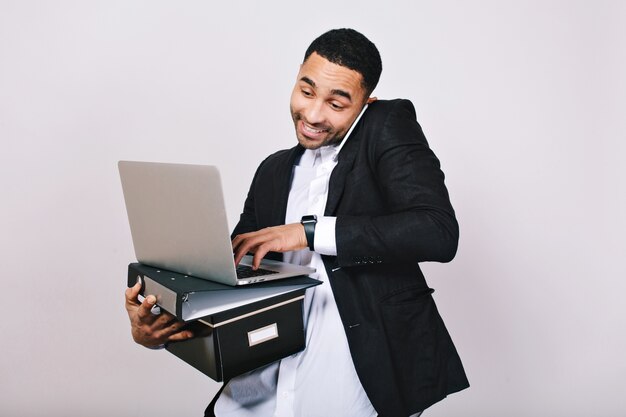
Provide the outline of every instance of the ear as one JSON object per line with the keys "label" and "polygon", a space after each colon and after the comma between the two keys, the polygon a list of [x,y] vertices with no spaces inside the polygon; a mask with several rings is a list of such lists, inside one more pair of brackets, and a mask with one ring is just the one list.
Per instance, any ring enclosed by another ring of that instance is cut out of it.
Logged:
{"label": "ear", "polygon": [[377,97],[369,97],[367,100],[367,104],[370,104],[376,101],[377,101]]}

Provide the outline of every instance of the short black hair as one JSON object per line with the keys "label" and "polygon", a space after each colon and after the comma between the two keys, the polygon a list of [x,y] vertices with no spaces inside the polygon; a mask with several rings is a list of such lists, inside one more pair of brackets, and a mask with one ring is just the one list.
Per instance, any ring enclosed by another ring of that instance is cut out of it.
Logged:
{"label": "short black hair", "polygon": [[311,54],[315,52],[322,57],[335,64],[343,66],[360,73],[362,77],[362,83],[368,95],[372,92],[378,83],[382,70],[382,61],[378,50],[374,44],[366,37],[354,29],[344,28],[340,29],[333,29],[321,35],[312,42],[306,51],[303,62],[305,62]]}

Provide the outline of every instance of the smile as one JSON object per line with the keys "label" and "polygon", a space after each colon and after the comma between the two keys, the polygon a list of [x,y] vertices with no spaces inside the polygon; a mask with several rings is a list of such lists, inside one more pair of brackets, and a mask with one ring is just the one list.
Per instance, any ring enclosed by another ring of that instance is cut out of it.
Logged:
{"label": "smile", "polygon": [[306,125],[305,123],[302,123],[302,127],[303,131],[308,133],[315,134],[319,134],[327,131],[329,129],[315,129]]}

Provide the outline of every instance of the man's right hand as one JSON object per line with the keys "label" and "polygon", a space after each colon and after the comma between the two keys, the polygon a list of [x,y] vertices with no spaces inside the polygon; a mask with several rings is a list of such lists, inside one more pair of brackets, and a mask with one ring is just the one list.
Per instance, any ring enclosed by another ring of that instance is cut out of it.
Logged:
{"label": "man's right hand", "polygon": [[185,328],[185,323],[179,320],[171,314],[164,311],[157,315],[152,314],[151,310],[157,301],[155,295],[149,295],[141,302],[137,299],[141,289],[141,284],[137,283],[136,285],[126,290],[125,295],[126,300],[125,304],[131,325],[131,333],[135,342],[147,347],[153,347],[160,346],[166,343],[187,340],[194,336],[193,332]]}

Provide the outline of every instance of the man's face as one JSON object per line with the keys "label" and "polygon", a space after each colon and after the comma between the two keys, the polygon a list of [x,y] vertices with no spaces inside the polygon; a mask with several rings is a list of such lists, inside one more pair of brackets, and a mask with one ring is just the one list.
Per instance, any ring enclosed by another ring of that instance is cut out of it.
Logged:
{"label": "man's face", "polygon": [[301,66],[291,97],[290,107],[298,141],[305,149],[317,149],[325,145],[336,144],[341,141],[362,109],[367,99],[366,92],[361,83],[362,79],[361,73],[333,63],[313,52]]}

